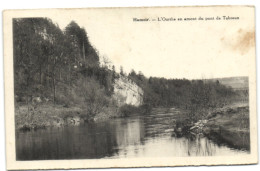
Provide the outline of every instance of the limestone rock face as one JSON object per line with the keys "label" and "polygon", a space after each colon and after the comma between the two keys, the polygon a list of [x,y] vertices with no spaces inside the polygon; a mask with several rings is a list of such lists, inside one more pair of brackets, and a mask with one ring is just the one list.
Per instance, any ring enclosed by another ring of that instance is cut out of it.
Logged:
{"label": "limestone rock face", "polygon": [[126,77],[122,76],[119,77],[119,78],[115,80],[114,89],[114,94],[113,96],[117,101],[120,107],[121,106],[125,104],[128,104],[136,106],[139,106],[143,104],[143,95],[144,93],[142,89],[134,82]]}

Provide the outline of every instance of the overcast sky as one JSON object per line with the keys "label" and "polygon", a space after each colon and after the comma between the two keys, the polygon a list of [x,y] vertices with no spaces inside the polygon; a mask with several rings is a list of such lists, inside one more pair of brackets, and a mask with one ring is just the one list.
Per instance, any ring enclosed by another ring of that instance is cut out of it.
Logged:
{"label": "overcast sky", "polygon": [[[99,52],[101,56],[105,56],[109,58],[119,71],[119,66],[123,66],[124,70],[128,72],[133,68],[136,72],[141,71],[147,76],[151,76],[171,78],[186,78],[190,79],[219,77],[242,76],[248,76],[249,61],[255,58],[254,41],[254,23],[253,10],[249,8],[244,10],[232,10],[230,7],[225,10],[211,10],[208,8],[202,8],[195,10],[188,8],[179,9],[175,8],[165,10],[159,9],[133,9],[112,9],[100,10],[96,9],[86,10],[76,10],[72,14],[70,10],[65,10],[61,12],[51,12],[44,15],[50,18],[63,29],[72,20],[76,21],[80,26],[85,28],[91,43]],[[158,17],[177,18],[192,17],[213,17],[220,16],[222,21],[204,21],[160,22],[156,21],[144,22],[133,22],[133,18],[144,18],[157,19]],[[238,16],[240,20],[223,20],[223,15],[230,16]]]}

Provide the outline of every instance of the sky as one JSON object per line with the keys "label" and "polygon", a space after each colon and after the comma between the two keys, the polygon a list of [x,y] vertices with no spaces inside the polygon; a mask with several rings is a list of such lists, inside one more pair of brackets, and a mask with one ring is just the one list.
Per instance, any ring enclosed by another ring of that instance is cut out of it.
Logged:
{"label": "sky", "polygon": [[[146,76],[162,77],[169,78],[185,78],[190,79],[213,78],[240,76],[248,76],[251,64],[255,59],[254,36],[254,17],[252,8],[241,9],[235,9],[228,8],[224,9],[196,8],[198,9],[186,8],[179,9],[175,8],[170,8],[164,9],[160,8],[152,9],[146,8],[142,9],[130,8],[126,9],[108,8],[104,10],[96,9],[90,9],[86,10],[80,9],[72,11],[66,10],[44,13],[44,17],[49,17],[63,29],[73,20],[78,23],[80,27],[84,27],[91,43],[99,52],[100,56],[109,58],[113,65],[115,65],[118,71],[121,65],[126,73],[134,69],[136,72],[140,71]],[[204,21],[158,21],[158,17],[173,18],[182,18],[191,17],[195,18],[202,17]],[[133,18],[145,18],[154,19],[157,21],[141,22],[133,22]],[[230,16],[239,17],[239,20],[223,20],[223,15]],[[210,18],[214,17],[215,20],[205,21],[206,17]],[[217,21],[215,16],[220,16],[221,20]]]}

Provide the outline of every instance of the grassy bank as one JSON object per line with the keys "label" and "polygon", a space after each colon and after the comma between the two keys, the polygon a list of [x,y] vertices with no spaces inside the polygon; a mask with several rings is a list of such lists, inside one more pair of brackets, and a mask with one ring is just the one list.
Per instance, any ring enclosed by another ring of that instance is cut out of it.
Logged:
{"label": "grassy bank", "polygon": [[88,112],[80,107],[74,106],[76,107],[64,107],[63,105],[41,104],[36,106],[18,105],[17,106],[15,110],[15,117],[16,129],[23,130],[27,130],[40,129],[50,127],[58,127],[70,125],[78,125],[82,123],[93,121],[98,121],[105,120],[111,118],[118,117],[119,115],[115,108],[108,108],[107,107],[106,112],[101,112],[94,116],[95,117],[89,117]]}
{"label": "grassy bank", "polygon": [[249,108],[248,104],[234,104],[218,109],[217,109],[211,113],[208,117],[208,121],[206,125],[205,133],[209,138],[214,140],[215,141],[220,143],[223,142],[231,147],[237,148],[240,149],[250,150],[250,135],[249,114]]}
{"label": "grassy bank", "polygon": [[107,120],[113,118],[123,117],[127,117],[138,114],[145,114],[151,110],[150,106],[145,105],[138,107],[130,105],[124,105],[120,107],[113,107],[109,106],[101,112],[98,113],[94,116],[90,115],[88,111],[83,109],[79,106],[70,107],[66,107],[63,105],[44,104],[34,105],[29,105],[22,104],[24,105],[18,104],[20,105],[16,105],[15,113],[15,117],[16,129],[21,130],[25,130],[25,131],[29,130],[42,129],[49,127],[58,127],[72,125],[78,125],[83,123],[92,122],[98,122]]}
{"label": "grassy bank", "polygon": [[174,131],[177,136],[183,136],[192,134],[195,135],[203,134],[218,144],[225,144],[232,148],[247,150],[250,150],[250,135],[249,112],[249,105],[245,103],[234,103],[225,106],[209,110],[204,110],[200,112],[205,112],[202,117],[194,122],[190,117],[190,111],[184,111],[182,115],[178,115],[178,117],[172,118],[177,121],[175,125]]}

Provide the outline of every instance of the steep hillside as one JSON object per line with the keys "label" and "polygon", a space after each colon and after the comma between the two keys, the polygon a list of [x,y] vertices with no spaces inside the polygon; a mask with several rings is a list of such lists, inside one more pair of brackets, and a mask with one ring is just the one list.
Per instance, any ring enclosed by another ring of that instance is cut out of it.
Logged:
{"label": "steep hillside", "polygon": [[130,79],[126,77],[121,75],[118,79],[115,80],[114,91],[114,97],[117,101],[120,106],[124,104],[130,104],[135,106],[139,106],[143,104],[143,95],[144,93],[142,89],[134,82]]}

